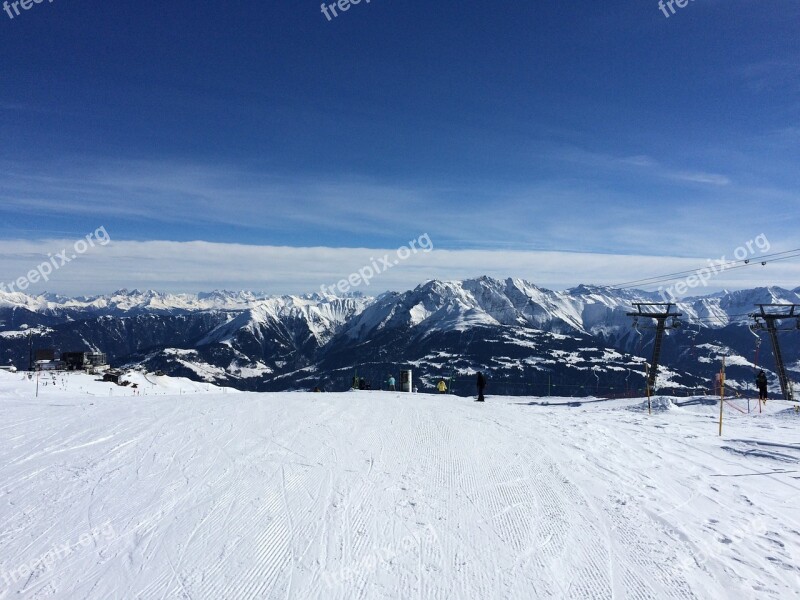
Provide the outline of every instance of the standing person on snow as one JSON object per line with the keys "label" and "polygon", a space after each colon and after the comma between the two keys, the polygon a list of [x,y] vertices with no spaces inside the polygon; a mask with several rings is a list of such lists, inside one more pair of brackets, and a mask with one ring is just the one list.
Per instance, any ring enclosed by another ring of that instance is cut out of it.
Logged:
{"label": "standing person on snow", "polygon": [[484,395],[484,391],[487,382],[485,377],[482,372],[478,372],[477,377],[477,383],[478,397],[475,401],[481,402],[485,401]]}
{"label": "standing person on snow", "polygon": [[437,386],[438,391],[443,394],[447,392],[447,386],[443,378],[442,380],[440,380]]}
{"label": "standing person on snow", "polygon": [[396,391],[396,382],[394,377],[390,374],[389,377],[388,381],[388,385],[389,391]]}
{"label": "standing person on snow", "polygon": [[756,382],[759,392],[759,400],[767,401],[767,393],[768,381],[765,373],[762,369],[756,377]]}

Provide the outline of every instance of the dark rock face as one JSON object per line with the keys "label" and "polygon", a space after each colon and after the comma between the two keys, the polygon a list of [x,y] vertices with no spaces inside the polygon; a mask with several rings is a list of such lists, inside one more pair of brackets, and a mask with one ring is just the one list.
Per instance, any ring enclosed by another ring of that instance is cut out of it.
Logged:
{"label": "dark rock face", "polygon": [[[489,375],[489,393],[569,396],[642,394],[645,364],[652,352],[653,329],[634,330],[627,315],[633,301],[661,301],[654,293],[585,286],[557,293],[520,280],[482,278],[458,282],[430,281],[408,292],[386,294],[376,299],[357,297],[260,297],[250,293],[217,292],[196,296],[173,296],[151,292],[119,292],[107,297],[77,299],[0,296],[0,363],[27,369],[29,336],[34,348],[53,348],[59,351],[95,350],[105,352],[114,366],[138,366],[249,390],[272,391],[322,387],[329,390],[346,390],[356,372],[378,388],[401,369],[410,367],[421,390],[431,390],[440,378],[451,378],[456,394],[474,394],[474,373],[480,369]],[[658,390],[678,394],[698,393],[709,388],[724,355],[728,356],[727,377],[732,388],[752,388],[755,373],[756,337],[749,329],[749,314],[759,302],[800,303],[800,293],[778,288],[762,288],[687,299],[679,304],[682,326],[671,331],[664,341]],[[785,322],[781,340],[785,360],[793,377],[800,373],[800,333],[795,322]],[[770,372],[774,367],[770,342],[764,333],[757,362]]]}

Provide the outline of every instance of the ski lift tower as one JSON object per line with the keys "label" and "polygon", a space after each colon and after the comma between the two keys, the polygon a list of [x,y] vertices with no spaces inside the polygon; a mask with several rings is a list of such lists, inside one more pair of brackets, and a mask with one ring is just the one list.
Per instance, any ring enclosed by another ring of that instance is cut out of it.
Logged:
{"label": "ski lift tower", "polygon": [[656,333],[651,364],[647,379],[647,390],[648,396],[653,394],[658,371],[663,338],[667,327],[667,319],[673,319],[669,327],[673,329],[681,326],[680,318],[682,314],[672,310],[677,306],[673,303],[632,303],[636,311],[627,313],[628,317],[633,317],[633,327],[638,331],[639,318],[655,319],[656,323]]}
{"label": "ski lift tower", "polygon": [[772,344],[776,367],[784,399],[788,401],[793,401],[793,389],[787,373],[781,352],[778,337],[778,331],[785,331],[789,329],[779,329],[777,323],[782,320],[791,319],[797,319],[797,329],[800,329],[800,304],[757,304],[759,311],[750,315],[754,322],[752,329],[766,329],[769,333]]}

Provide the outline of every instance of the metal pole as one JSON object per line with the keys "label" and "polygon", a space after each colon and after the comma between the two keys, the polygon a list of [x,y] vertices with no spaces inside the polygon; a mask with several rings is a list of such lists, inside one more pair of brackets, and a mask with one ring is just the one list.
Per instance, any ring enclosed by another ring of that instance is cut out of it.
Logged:
{"label": "metal pole", "polygon": [[784,364],[778,339],[778,330],[776,322],[785,319],[792,319],[797,317],[798,304],[756,304],[760,311],[751,315],[755,322],[752,329],[766,328],[770,336],[778,375],[784,400],[793,401],[793,388]]}
{"label": "metal pole", "polygon": [[775,319],[771,318],[767,320],[767,325],[771,340],[777,369],[782,392],[785,400],[792,401],[792,392],[779,344],[777,330]]}
{"label": "metal pole", "polygon": [[722,366],[720,382],[720,405],[719,428],[719,436],[722,436],[723,416],[724,391],[725,381],[725,358],[723,355],[722,360]]}
{"label": "metal pole", "polygon": [[638,318],[645,318],[656,320],[656,334],[654,342],[652,359],[646,379],[648,398],[653,393],[657,377],[663,340],[666,328],[666,319],[673,318],[672,328],[678,327],[681,323],[677,320],[683,314],[673,311],[674,303],[632,303],[637,308],[636,312],[630,312],[626,315],[634,318],[634,327],[638,331]]}

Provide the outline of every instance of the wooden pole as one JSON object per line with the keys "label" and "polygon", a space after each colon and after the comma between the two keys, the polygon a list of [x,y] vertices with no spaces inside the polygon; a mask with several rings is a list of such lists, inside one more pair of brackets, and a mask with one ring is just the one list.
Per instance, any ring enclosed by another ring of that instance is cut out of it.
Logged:
{"label": "wooden pole", "polygon": [[720,405],[719,428],[719,436],[722,436],[723,416],[724,395],[725,379],[725,358],[723,355],[722,362],[722,366],[720,380]]}

